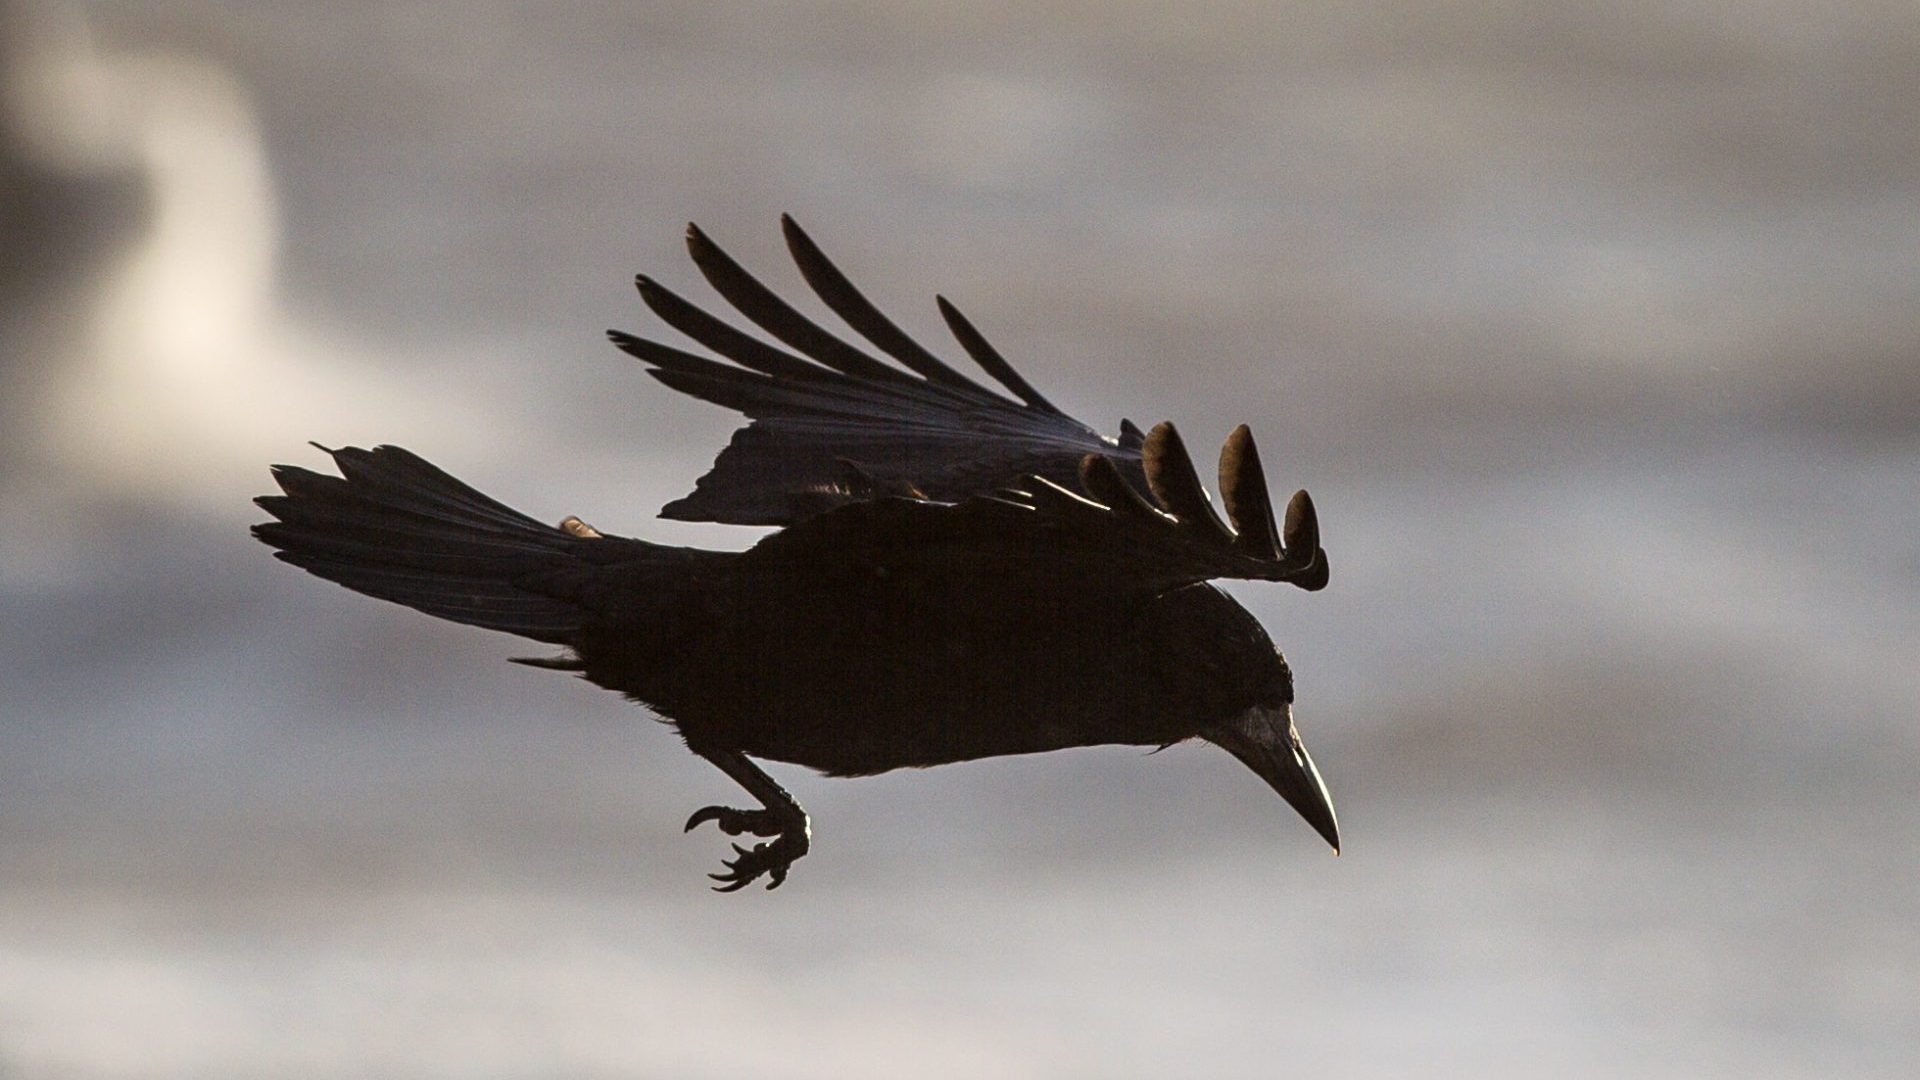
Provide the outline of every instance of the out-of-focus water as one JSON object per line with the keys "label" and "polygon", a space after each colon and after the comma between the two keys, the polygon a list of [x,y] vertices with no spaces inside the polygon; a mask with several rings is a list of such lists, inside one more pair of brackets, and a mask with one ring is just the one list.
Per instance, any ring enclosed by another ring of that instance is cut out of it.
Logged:
{"label": "out-of-focus water", "polygon": [[[1920,129],[1911,124],[1920,18],[1908,4],[1566,11],[1498,4],[1288,8],[1173,5],[649,5],[645,10],[8,4],[0,14],[0,934],[0,1077],[1020,1076],[1907,1076],[1920,1044],[1920,336]],[[525,647],[347,594],[281,568],[244,534],[269,461],[318,462],[303,441],[403,443],[532,514],[677,541],[742,547],[754,532],[652,521],[723,445],[731,417],[662,390],[599,339],[603,327],[657,330],[627,286],[638,269],[704,297],[677,244],[688,217],[788,289],[775,220],[789,209],[906,327],[939,342],[931,293],[951,295],[1053,400],[1102,427],[1172,418],[1201,443],[1251,421],[1276,484],[1312,488],[1337,572],[1324,594],[1238,586],[1297,670],[1300,723],[1336,794],[1348,845],[1337,860],[1240,766],[1210,749],[1094,750],[841,782],[780,771],[815,817],[816,848],[779,893],[713,897],[701,887],[724,847],[677,826],[730,786],[638,711],[574,681],[499,663]]]}

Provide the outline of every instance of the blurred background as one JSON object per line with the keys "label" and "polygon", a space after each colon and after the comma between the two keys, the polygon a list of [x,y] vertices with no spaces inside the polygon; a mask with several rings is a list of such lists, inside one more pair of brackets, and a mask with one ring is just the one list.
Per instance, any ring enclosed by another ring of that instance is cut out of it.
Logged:
{"label": "blurred background", "polygon": [[[1920,10],[1910,3],[871,4],[544,6],[0,2],[0,1077],[1899,1077],[1920,1047],[1920,81]],[[654,521],[723,446],[735,417],[671,394],[603,342],[603,328],[661,332],[630,290],[636,270],[707,298],[680,245],[689,218],[778,286],[799,290],[776,225],[791,210],[886,310],[951,358],[931,297],[943,290],[1055,401],[1102,429],[1173,418],[1201,445],[1251,421],[1277,486],[1313,490],[1337,572],[1326,593],[1237,587],[1295,666],[1301,726],[1335,792],[1349,844],[1338,860],[1248,772],[1215,749],[1089,750],[841,782],[774,767],[814,815],[816,849],[779,893],[707,894],[721,838],[678,831],[688,811],[738,794],[645,714],[583,683],[502,663],[527,645],[364,599],[279,566],[245,534],[271,462],[324,463],[304,442],[403,444],[535,516],[678,542],[742,548],[755,532]]]}

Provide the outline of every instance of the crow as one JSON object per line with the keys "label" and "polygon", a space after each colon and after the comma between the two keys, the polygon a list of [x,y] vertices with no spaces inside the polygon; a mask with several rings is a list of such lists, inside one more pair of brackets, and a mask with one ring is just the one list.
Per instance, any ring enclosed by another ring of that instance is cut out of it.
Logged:
{"label": "crow", "polygon": [[345,587],[443,618],[561,646],[562,654],[516,662],[574,673],[647,707],[761,804],[756,809],[704,806],[685,822],[766,841],[734,850],[714,888],[731,892],[763,877],[775,889],[812,843],[808,815],[753,759],[794,763],[837,777],[1100,744],[1162,747],[1197,737],[1233,753],[1339,851],[1338,825],[1327,790],[1294,725],[1292,672],[1257,620],[1209,581],[1237,577],[1324,588],[1329,574],[1312,499],[1297,491],[1277,521],[1249,428],[1235,428],[1220,454],[1221,521],[1173,424],[1103,437],[1041,397],[944,297],[938,307],[964,351],[1013,398],[991,391],[915,343],[856,290],[789,216],[784,236],[804,278],[831,311],[899,366],[886,363],[800,314],[690,225],[687,238],[695,264],[723,298],[780,345],[749,335],[642,276],[636,282],[648,308],[720,360],[615,331],[608,336],[664,384],[749,417],[690,495],[663,508],[663,518],[782,526],[742,552],[710,551],[605,534],[573,516],[552,526],[504,506],[399,446],[326,449],[340,475],[274,465],[280,493],[255,500],[273,519],[252,529],[282,560]]}

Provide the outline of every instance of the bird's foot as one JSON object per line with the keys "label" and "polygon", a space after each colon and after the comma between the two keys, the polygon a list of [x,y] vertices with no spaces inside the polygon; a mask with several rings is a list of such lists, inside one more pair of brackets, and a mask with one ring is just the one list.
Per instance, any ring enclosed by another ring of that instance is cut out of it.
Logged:
{"label": "bird's foot", "polygon": [[773,809],[744,810],[716,805],[702,808],[689,817],[683,831],[689,832],[705,822],[714,821],[724,833],[733,836],[748,834],[765,837],[776,836],[788,830],[788,823]]}
{"label": "bird's foot", "polygon": [[721,883],[713,888],[715,892],[735,892],[764,875],[768,878],[767,888],[771,890],[782,884],[792,863],[807,853],[810,841],[805,830],[783,833],[771,842],[758,844],[749,850],[737,845],[732,846],[738,858],[723,863],[727,869],[725,873],[714,873],[707,876]]}
{"label": "bird's foot", "polygon": [[733,844],[737,858],[725,862],[726,872],[708,875],[720,883],[714,890],[724,892],[736,891],[764,875],[768,878],[768,889],[776,888],[783,882],[792,863],[807,853],[810,845],[810,829],[805,815],[786,813],[774,809],[744,810],[710,805],[695,812],[686,823],[688,831],[707,821],[714,821],[722,831],[735,836],[746,834],[775,837],[771,842],[755,845],[751,850]]}
{"label": "bird's foot", "polygon": [[769,842],[755,845],[750,849],[734,844],[735,859],[724,862],[725,872],[708,875],[719,884],[714,891],[733,892],[762,877],[768,877],[768,890],[782,885],[792,863],[807,853],[810,845],[810,825],[805,811],[775,782],[738,751],[697,751],[714,763],[761,802],[762,809],[746,810],[712,805],[696,811],[685,824],[687,832],[710,820],[729,835],[749,834],[774,838]]}

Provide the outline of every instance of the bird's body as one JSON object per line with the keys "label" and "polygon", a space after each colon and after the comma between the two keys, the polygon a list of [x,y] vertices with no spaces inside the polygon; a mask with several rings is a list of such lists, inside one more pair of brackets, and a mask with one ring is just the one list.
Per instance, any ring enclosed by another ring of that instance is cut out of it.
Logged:
{"label": "bird's body", "polygon": [[[645,703],[672,721],[691,746],[734,748],[752,757],[807,766],[831,775],[847,776],[1100,744],[1159,746],[1191,738],[1253,701],[1260,688],[1234,685],[1232,675],[1254,675],[1271,682],[1284,678],[1284,665],[1256,621],[1212,586],[1192,585],[1148,604],[1121,611],[1109,604],[1026,604],[975,578],[916,583],[876,574],[864,581],[825,583],[798,575],[763,575],[744,568],[738,578],[708,581],[651,630],[617,623],[588,627],[576,646],[586,679]],[[1204,657],[1182,644],[1208,642]]]}
{"label": "bird's body", "polygon": [[[795,763],[839,777],[1100,744],[1161,746],[1201,736],[1234,752],[1337,845],[1331,804],[1291,724],[1292,675],[1256,619],[1206,579],[1255,576],[1318,588],[1327,575],[1311,503],[1298,493],[1278,530],[1247,429],[1237,430],[1222,455],[1221,484],[1233,530],[1217,518],[1171,425],[1104,440],[1039,397],[944,300],[943,309],[969,353],[1026,404],[1017,406],[962,377],[892,329],[789,221],[789,239],[810,282],[849,323],[917,374],[911,377],[852,350],[775,299],[695,231],[695,259],[729,301],[818,366],[744,336],[643,279],[642,294],[667,321],[743,366],[729,366],[621,334],[615,343],[649,361],[662,382],[753,416],[694,494],[668,507],[668,515],[786,525],[744,552],[704,551],[603,534],[574,518],[552,527],[503,506],[400,448],[331,450],[341,477],[276,467],[283,493],[259,501],[277,520],[255,528],[284,560],[357,590],[433,614],[562,646],[564,655],[525,662],[567,670],[648,706],[763,803],[762,810],[703,809],[690,821],[773,838],[729,862],[728,889],[767,874],[776,885],[810,842],[805,813],[748,758]],[[1076,475],[1087,499],[1063,490]]]}

